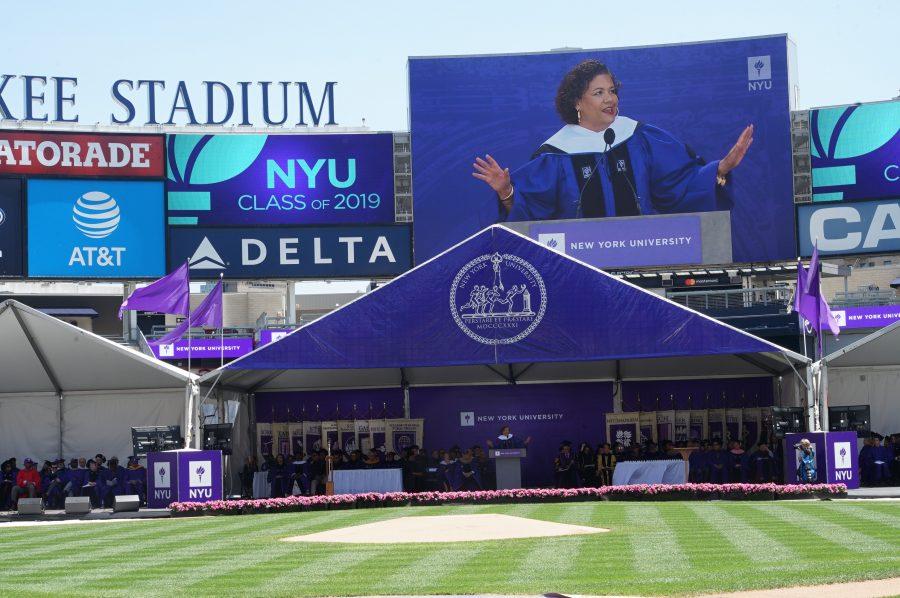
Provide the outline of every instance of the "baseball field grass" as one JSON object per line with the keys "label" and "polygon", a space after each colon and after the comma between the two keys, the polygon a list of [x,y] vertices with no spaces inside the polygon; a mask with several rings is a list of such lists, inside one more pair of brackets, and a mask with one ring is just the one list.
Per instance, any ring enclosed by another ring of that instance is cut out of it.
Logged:
{"label": "baseball field grass", "polygon": [[[802,585],[900,576],[900,501],[818,501],[724,502],[612,502],[388,508],[277,514],[164,519],[115,523],[61,525],[0,529],[0,595],[56,596],[268,596],[475,593],[512,594],[560,593],[649,595],[702,593]],[[552,538],[437,544],[310,544],[281,542],[281,538],[398,517],[470,513],[499,513],[558,522],[609,528],[610,533]]]}

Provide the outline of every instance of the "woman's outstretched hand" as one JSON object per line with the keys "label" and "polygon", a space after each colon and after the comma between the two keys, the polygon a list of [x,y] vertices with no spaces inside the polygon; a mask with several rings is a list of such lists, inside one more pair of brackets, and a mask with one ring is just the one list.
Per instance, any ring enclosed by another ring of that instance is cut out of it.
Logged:
{"label": "woman's outstretched hand", "polygon": [[753,141],[753,134],[754,128],[752,124],[746,127],[740,135],[737,141],[725,157],[720,160],[718,167],[718,176],[724,176],[739,165],[744,157]]}
{"label": "woman's outstretched hand", "polygon": [[502,199],[509,197],[512,192],[512,187],[508,168],[502,168],[489,154],[485,154],[485,159],[476,156],[473,166],[475,172],[472,173],[473,177],[483,181],[489,185],[498,195]]}

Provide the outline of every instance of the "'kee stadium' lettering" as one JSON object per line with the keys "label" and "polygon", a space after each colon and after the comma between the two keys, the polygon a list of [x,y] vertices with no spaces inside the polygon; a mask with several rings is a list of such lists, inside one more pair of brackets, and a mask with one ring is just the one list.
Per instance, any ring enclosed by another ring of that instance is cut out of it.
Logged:
{"label": "'kee stadium' lettering", "polygon": [[[144,125],[179,124],[217,126],[236,120],[239,126],[252,126],[259,124],[270,126],[294,125],[303,126],[336,125],[334,99],[335,81],[326,82],[318,99],[306,81],[259,82],[241,81],[232,86],[220,81],[202,81],[203,91],[194,90],[193,98],[185,80],[167,88],[175,93],[166,98],[167,81],[118,79],[111,85],[110,92],[119,110],[110,114],[111,124],[132,124],[140,111],[145,116]],[[0,120],[76,123],[80,120],[75,108],[78,77],[2,74],[0,78]],[[263,123],[257,123],[251,116],[251,105],[258,101]],[[16,110],[10,106],[14,94],[23,99],[20,109]],[[205,106],[205,120],[198,117],[201,104]],[[21,81],[20,91],[16,94],[12,81]]]}

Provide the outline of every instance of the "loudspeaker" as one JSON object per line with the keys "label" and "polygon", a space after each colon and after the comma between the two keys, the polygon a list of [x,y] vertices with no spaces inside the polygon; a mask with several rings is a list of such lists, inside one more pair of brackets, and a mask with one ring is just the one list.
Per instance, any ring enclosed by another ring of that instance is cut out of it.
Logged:
{"label": "loudspeaker", "polygon": [[92,508],[90,501],[90,497],[67,497],[65,500],[65,510],[66,514],[85,514],[90,513]]}
{"label": "loudspeaker", "polygon": [[114,504],[113,511],[115,512],[138,511],[140,506],[140,499],[138,495],[123,495],[114,497]]}
{"label": "loudspeaker", "polygon": [[38,515],[42,514],[44,509],[43,504],[43,500],[40,498],[20,498],[18,502],[18,506],[17,510],[20,515]]}

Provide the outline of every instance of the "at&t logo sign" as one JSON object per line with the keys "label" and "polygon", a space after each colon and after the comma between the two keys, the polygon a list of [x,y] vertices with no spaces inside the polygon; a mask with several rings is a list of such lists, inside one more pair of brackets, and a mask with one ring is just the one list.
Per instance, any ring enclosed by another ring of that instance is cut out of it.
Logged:
{"label": "at&t logo sign", "polygon": [[[100,191],[90,191],[79,197],[74,204],[72,220],[76,228],[85,236],[91,239],[102,239],[114,233],[117,229],[121,220],[121,211],[114,197]],[[122,255],[127,251],[125,247],[77,246],[73,248],[68,265],[112,267],[120,266],[122,262]]]}
{"label": "at&t logo sign", "polygon": [[472,260],[460,269],[453,281],[450,292],[450,308],[454,321],[465,334],[477,342],[492,345],[516,343],[529,335],[540,323],[546,311],[547,303],[547,293],[543,279],[531,263],[515,255],[495,253],[486,254]]}

